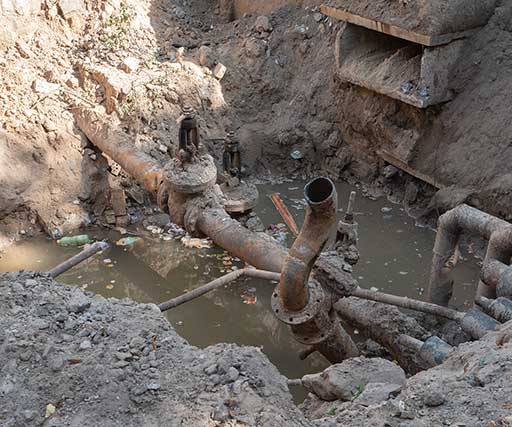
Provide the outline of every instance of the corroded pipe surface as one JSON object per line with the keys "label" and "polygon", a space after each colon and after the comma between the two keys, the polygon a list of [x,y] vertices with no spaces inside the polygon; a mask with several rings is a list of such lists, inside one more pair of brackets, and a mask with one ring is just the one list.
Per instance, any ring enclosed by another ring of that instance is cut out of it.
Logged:
{"label": "corroded pipe surface", "polygon": [[447,306],[451,297],[453,289],[453,284],[449,276],[450,270],[447,266],[448,262],[455,252],[461,235],[464,232],[475,234],[485,239],[490,239],[492,234],[498,230],[510,227],[509,223],[479,210],[466,205],[461,205],[440,216],[438,224],[438,230],[434,247],[429,292],[429,301],[440,305]]}
{"label": "corroded pipe surface", "polygon": [[233,255],[242,259],[249,264],[259,269],[274,272],[280,272],[286,257],[286,249],[282,247],[269,237],[265,235],[254,233],[244,227],[237,221],[231,218],[224,210],[217,208],[210,208],[203,211],[198,218],[197,225],[198,229],[204,234],[208,236],[218,245]]}
{"label": "corroded pipe surface", "polygon": [[338,299],[328,289],[323,287],[315,280],[310,278],[311,271],[315,262],[323,249],[333,235],[336,223],[337,194],[334,185],[330,179],[322,177],[313,180],[305,186],[305,197],[308,203],[305,220],[298,236],[289,252],[283,265],[279,284],[272,297],[272,308],[276,316],[283,322],[289,325],[297,341],[316,350],[332,363],[338,363],[347,358],[357,356],[359,352],[354,342],[341,325],[332,307],[333,299]]}
{"label": "corroded pipe surface", "polygon": [[353,296],[364,299],[383,303],[421,312],[430,314],[452,320],[460,320],[465,314],[446,307],[445,307],[405,297],[401,297],[384,293],[373,291],[361,288],[357,288],[352,294]]}
{"label": "corroded pipe surface", "polygon": [[505,323],[512,320],[512,302],[509,298],[500,297],[495,300],[488,299],[484,297],[477,297],[475,301],[485,312],[494,318],[503,323]]}
{"label": "corroded pipe surface", "polygon": [[336,222],[337,194],[334,185],[330,179],[322,177],[314,180],[307,184],[304,192],[308,206],[304,222],[299,234],[291,248],[283,266],[279,289],[280,296],[283,307],[288,310],[295,311],[301,310],[308,304],[308,282],[313,265],[328,241],[332,236]]}
{"label": "corroded pipe surface", "polygon": [[[497,261],[508,265],[512,256],[512,226],[508,222],[506,227],[492,233],[489,241],[484,261],[484,265],[487,265],[493,261]],[[478,287],[477,295],[493,299],[496,298],[496,291],[497,283],[489,283],[481,280]]]}
{"label": "corroded pipe surface", "polygon": [[121,131],[114,130],[110,122],[102,114],[95,110],[84,108],[74,108],[73,113],[77,125],[92,143],[116,162],[130,175],[145,188],[155,195],[163,181],[164,174],[164,170],[162,166],[152,158],[134,147],[133,143],[125,133]]}
{"label": "corroded pipe surface", "polygon": [[424,341],[429,337],[429,333],[414,319],[401,312],[398,308],[380,303],[362,300],[355,297],[343,298],[336,302],[334,306],[340,318],[344,320],[364,334],[365,330],[369,337],[387,349],[398,363],[406,370],[410,373],[416,373],[424,369],[428,368],[428,364],[419,356],[417,350],[409,348],[399,345],[398,337],[404,334],[411,336],[419,340]]}

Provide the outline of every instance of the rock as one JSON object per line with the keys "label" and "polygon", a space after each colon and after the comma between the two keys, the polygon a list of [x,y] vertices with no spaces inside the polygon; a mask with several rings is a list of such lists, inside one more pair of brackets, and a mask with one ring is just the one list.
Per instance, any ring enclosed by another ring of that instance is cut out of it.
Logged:
{"label": "rock", "polygon": [[81,342],[79,346],[79,349],[83,351],[83,350],[87,350],[92,348],[92,344],[90,340],[85,340]]}
{"label": "rock", "polygon": [[69,312],[79,314],[85,312],[91,305],[91,301],[80,291],[77,289],[67,303],[66,308]]}
{"label": "rock", "polygon": [[254,216],[254,217],[249,218],[246,223],[246,227],[250,230],[254,232],[264,232],[265,230],[265,226],[261,220],[258,216]]}
{"label": "rock", "polygon": [[44,80],[38,79],[32,83],[32,88],[35,93],[43,95],[49,95],[55,93],[59,91],[61,87],[59,84],[56,84],[50,83]]}
{"label": "rock", "polygon": [[211,56],[212,50],[210,47],[206,46],[201,46],[199,49],[199,64],[202,66],[210,66],[212,62],[211,60]]}
{"label": "rock", "polygon": [[48,329],[50,325],[51,324],[47,321],[42,319],[37,319],[32,323],[34,327],[40,330]]}
{"label": "rock", "polygon": [[237,380],[239,376],[239,372],[236,368],[232,367],[231,367],[228,369],[227,376],[230,382],[233,382]]}
{"label": "rock", "polygon": [[266,50],[266,46],[263,41],[259,40],[255,38],[249,38],[245,43],[245,50],[247,55],[252,58],[256,58],[261,57],[265,54]]}
{"label": "rock", "polygon": [[88,66],[82,65],[83,68],[93,80],[102,85],[105,93],[106,105],[106,112],[109,114],[116,110],[119,101],[130,93],[132,89],[132,78],[126,74],[113,67],[105,65],[100,65]]}
{"label": "rock", "polygon": [[306,389],[316,395],[323,400],[329,401],[336,400],[350,401],[359,393],[361,393],[361,388],[370,383],[375,383],[399,385],[405,384],[406,380],[405,372],[397,365],[387,360],[379,358],[368,359],[363,357],[359,357],[346,360],[339,364],[332,365],[320,374],[307,375],[303,377],[303,384]]}
{"label": "rock", "polygon": [[149,390],[156,391],[160,389],[161,387],[162,386],[158,383],[151,383],[147,385],[147,389]]}
{"label": "rock", "polygon": [[140,61],[137,58],[133,57],[126,57],[122,62],[120,66],[120,68],[124,71],[129,74],[134,73],[137,71],[140,65]]}
{"label": "rock", "polygon": [[86,12],[84,4],[82,0],[58,0],[58,8],[59,12],[63,18],[67,21],[71,28],[75,31],[79,31],[83,29],[85,22],[84,16]]}
{"label": "rock", "polygon": [[67,86],[70,88],[75,89],[79,87],[79,81],[76,77],[72,76],[65,81],[66,86]]}
{"label": "rock", "polygon": [[49,361],[49,365],[50,369],[54,372],[58,372],[59,371],[63,368],[64,364],[64,359],[60,356],[55,356]]}
{"label": "rock", "polygon": [[27,44],[21,41],[17,41],[15,45],[16,48],[20,55],[24,58],[28,58],[30,57],[32,53],[31,53],[30,49]]}
{"label": "rock", "polygon": [[127,214],[126,205],[126,197],[125,193],[123,189],[118,188],[111,191],[111,205],[114,212],[115,216],[123,216]]}
{"label": "rock", "polygon": [[272,26],[268,17],[263,15],[257,18],[254,26],[255,30],[261,33],[266,32],[268,33],[272,31]]}
{"label": "rock", "polygon": [[131,349],[142,349],[144,346],[144,341],[141,337],[137,336],[131,340],[129,345]]}
{"label": "rock", "polygon": [[133,356],[132,355],[131,353],[123,352],[117,352],[116,351],[115,356],[117,359],[122,361],[127,360],[131,360]]}
{"label": "rock", "polygon": [[34,419],[37,415],[37,412],[34,410],[24,410],[23,413],[23,417],[25,420],[26,421],[30,421]]}
{"label": "rock", "polygon": [[392,395],[396,394],[401,390],[402,386],[398,384],[376,383],[370,383],[365,386],[364,390],[355,400],[355,402],[364,406],[369,406],[378,404],[389,399]]}
{"label": "rock", "polygon": [[213,72],[213,74],[216,79],[221,80],[224,76],[227,70],[227,69],[223,64],[219,63],[214,67]]}
{"label": "rock", "polygon": [[390,179],[399,173],[400,171],[399,169],[392,165],[385,166],[382,173],[385,178]]}
{"label": "rock", "polygon": [[423,396],[424,404],[429,407],[436,407],[441,405],[445,403],[445,398],[443,394],[440,390],[432,389],[434,388],[429,388]]}
{"label": "rock", "polygon": [[323,20],[324,19],[324,15],[321,13],[317,12],[313,14],[313,19],[316,21],[314,22],[319,22]]}

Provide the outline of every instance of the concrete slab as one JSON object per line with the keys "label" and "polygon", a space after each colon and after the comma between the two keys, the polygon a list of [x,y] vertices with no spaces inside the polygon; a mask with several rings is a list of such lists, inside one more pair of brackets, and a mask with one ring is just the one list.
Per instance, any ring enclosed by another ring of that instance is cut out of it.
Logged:
{"label": "concrete slab", "polygon": [[449,87],[449,78],[464,42],[460,39],[439,47],[428,47],[402,39],[367,29],[363,27],[347,23],[338,35],[336,45],[336,54],[339,77],[344,81],[358,85],[417,107],[422,108],[448,101],[453,97]]}
{"label": "concrete slab", "polygon": [[[430,37],[435,41],[435,36],[456,34],[480,27],[485,25],[494,11],[496,4],[496,0],[409,0],[405,1],[399,0],[331,0],[325,5],[333,9],[323,9],[339,16],[334,17],[381,32],[387,32],[398,28],[404,31]],[[448,38],[441,42],[445,43],[453,39]],[[393,35],[406,38],[398,34],[388,33]],[[438,39],[436,44],[440,44],[442,39]],[[345,17],[339,17],[341,13]],[[363,20],[368,21],[365,25]],[[427,41],[427,45],[432,45]]]}

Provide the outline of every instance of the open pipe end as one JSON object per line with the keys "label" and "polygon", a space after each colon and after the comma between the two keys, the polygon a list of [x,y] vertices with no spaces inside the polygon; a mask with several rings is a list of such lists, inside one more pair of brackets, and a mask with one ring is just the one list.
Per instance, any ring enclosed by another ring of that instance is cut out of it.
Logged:
{"label": "open pipe end", "polygon": [[318,177],[309,182],[305,187],[304,192],[306,200],[309,205],[317,205],[323,203],[328,200],[334,197],[336,193],[336,189],[334,184],[330,178],[324,177]]}

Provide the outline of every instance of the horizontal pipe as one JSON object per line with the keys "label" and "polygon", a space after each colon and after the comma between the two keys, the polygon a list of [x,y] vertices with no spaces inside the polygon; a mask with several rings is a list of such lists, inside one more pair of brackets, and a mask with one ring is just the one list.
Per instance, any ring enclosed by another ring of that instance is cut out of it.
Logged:
{"label": "horizontal pipe", "polygon": [[235,256],[258,269],[280,273],[287,254],[287,250],[270,237],[263,234],[257,234],[244,227],[237,221],[231,218],[223,209],[215,208],[207,208],[200,215],[197,222],[197,227],[202,233],[211,238],[213,242]]}
{"label": "horizontal pipe", "polygon": [[434,304],[413,299],[405,297],[401,297],[397,296],[369,290],[361,288],[357,288],[352,295],[359,298],[383,303],[421,312],[430,314],[452,320],[460,320],[464,315],[464,314],[455,310]]}
{"label": "horizontal pipe", "polygon": [[488,314],[500,322],[505,323],[512,320],[512,301],[506,298],[500,297],[494,300],[488,299],[484,297],[477,297],[475,300],[476,304],[484,310]]}
{"label": "horizontal pipe", "polygon": [[191,291],[158,305],[159,309],[163,312],[177,307],[200,297],[212,291],[228,284],[243,276],[244,276],[269,280],[279,280],[279,274],[250,268],[244,268],[229,273]]}
{"label": "horizontal pipe", "polygon": [[55,278],[79,264],[92,256],[97,253],[108,248],[109,244],[105,242],[96,242],[72,257],[48,271],[47,273],[50,277]]}
{"label": "horizontal pipe", "polygon": [[86,108],[78,107],[73,110],[73,114],[77,125],[92,143],[117,163],[131,176],[146,189],[155,195],[163,182],[164,172],[163,167],[151,157],[134,147],[133,141],[123,132],[114,128],[111,123],[111,119],[95,110]]}

